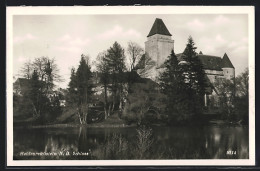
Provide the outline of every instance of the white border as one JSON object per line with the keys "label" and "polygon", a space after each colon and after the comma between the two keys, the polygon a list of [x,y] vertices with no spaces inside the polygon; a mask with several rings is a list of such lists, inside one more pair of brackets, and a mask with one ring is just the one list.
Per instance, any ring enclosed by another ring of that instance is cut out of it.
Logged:
{"label": "white border", "polygon": [[[85,7],[75,6],[73,7],[7,7],[7,60],[6,74],[7,78],[7,158],[7,166],[126,166],[133,165],[170,166],[182,165],[189,166],[193,165],[194,166],[202,165],[211,166],[246,166],[255,165],[255,22],[254,6],[184,6],[128,6],[116,6],[112,7],[105,6]],[[160,14],[248,14],[249,46],[249,76],[250,80],[249,87],[249,95],[250,99],[249,110],[249,159],[222,159],[192,160],[89,160],[80,161],[70,160],[34,160],[20,161],[13,160],[13,94],[13,34],[13,15],[77,15],[118,14],[155,14]]]}

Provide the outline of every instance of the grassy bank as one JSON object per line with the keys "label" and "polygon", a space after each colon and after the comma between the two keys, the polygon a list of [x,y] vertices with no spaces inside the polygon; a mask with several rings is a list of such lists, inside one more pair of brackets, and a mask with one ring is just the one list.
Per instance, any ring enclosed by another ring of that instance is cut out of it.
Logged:
{"label": "grassy bank", "polygon": [[113,114],[105,120],[101,121],[102,122],[93,123],[85,125],[82,125],[78,123],[73,122],[69,123],[57,123],[41,124],[35,124],[32,122],[24,122],[14,123],[14,126],[32,128],[55,128],[72,127],[82,127],[80,126],[87,127],[95,127],[99,128],[114,127],[132,127],[136,126],[135,124],[127,125],[125,121],[119,118],[117,114]]}

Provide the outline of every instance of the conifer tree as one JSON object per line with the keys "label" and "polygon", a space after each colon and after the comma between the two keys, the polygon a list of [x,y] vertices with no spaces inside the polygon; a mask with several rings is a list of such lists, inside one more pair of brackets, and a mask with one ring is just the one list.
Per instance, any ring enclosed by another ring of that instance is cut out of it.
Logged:
{"label": "conifer tree", "polygon": [[77,100],[77,79],[76,74],[74,66],[71,70],[70,83],[69,81],[68,90],[68,94],[66,98],[66,101],[68,105],[72,107],[73,106],[76,104]]}
{"label": "conifer tree", "polygon": [[30,80],[30,86],[29,97],[31,101],[34,111],[34,116],[40,116],[41,111],[40,108],[39,104],[41,100],[39,99],[41,98],[40,93],[40,87],[41,87],[39,83],[38,77],[39,77],[36,71],[34,69],[32,76]]}
{"label": "conifer tree", "polygon": [[179,62],[173,50],[170,55],[164,64],[165,68],[164,72],[160,75],[160,86],[163,93],[167,96],[166,105],[166,111],[169,115],[170,121],[180,121],[185,120],[186,116],[185,118],[187,112],[184,110],[188,110],[185,107],[186,103],[184,101],[183,94],[185,90],[185,87],[184,76],[180,67]]}
{"label": "conifer tree", "polygon": [[100,74],[100,81],[103,86],[104,90],[104,103],[105,119],[110,116],[111,105],[112,104],[108,102],[108,97],[109,85],[110,75],[109,66],[106,60],[105,60],[107,53],[105,52],[98,54],[97,61],[98,59],[97,69]]}
{"label": "conifer tree", "polygon": [[188,38],[188,42],[185,49],[183,53],[184,57],[184,59],[187,63],[188,64],[182,66],[182,68],[183,72],[187,79],[186,84],[187,89],[186,91],[188,94],[190,100],[188,103],[189,108],[192,109],[192,113],[196,114],[201,113],[202,113],[203,105],[203,97],[205,93],[205,75],[201,61],[200,61],[196,52],[197,47],[195,47],[195,44],[191,36]]}
{"label": "conifer tree", "polygon": [[109,68],[109,71],[111,75],[112,83],[111,87],[112,93],[113,103],[112,108],[112,112],[115,108],[115,105],[118,104],[119,109],[122,109],[123,97],[124,99],[123,94],[124,88],[123,86],[124,74],[123,74],[126,69],[125,62],[125,57],[124,50],[121,46],[121,45],[116,42],[115,42],[112,47],[111,47],[107,50],[107,54],[104,60],[107,64]]}
{"label": "conifer tree", "polygon": [[77,83],[77,103],[78,107],[77,110],[79,118],[81,124],[87,124],[87,118],[89,105],[91,98],[93,85],[91,80],[92,76],[91,68],[88,62],[87,56],[86,56],[82,54],[81,57],[80,65],[79,66],[76,73]]}
{"label": "conifer tree", "polygon": [[32,76],[30,80],[30,84],[29,89],[27,96],[28,96],[33,108],[34,113],[33,114],[34,117],[39,117],[43,114],[43,110],[47,111],[47,107],[46,109],[48,103],[48,99],[46,98],[41,90],[44,85],[39,81],[39,76],[36,70],[34,70],[32,74]]}

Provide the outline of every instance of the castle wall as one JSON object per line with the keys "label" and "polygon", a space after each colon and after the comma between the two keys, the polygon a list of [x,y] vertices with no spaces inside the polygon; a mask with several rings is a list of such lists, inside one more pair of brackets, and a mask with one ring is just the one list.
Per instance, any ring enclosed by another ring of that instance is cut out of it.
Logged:
{"label": "castle wall", "polygon": [[231,79],[235,77],[235,69],[233,68],[222,68],[223,70],[224,77],[227,79]]}
{"label": "castle wall", "polygon": [[145,44],[145,49],[146,55],[148,55],[153,61],[157,62],[158,54],[157,55],[158,51],[158,45],[156,40],[149,40],[151,41],[146,41]]}
{"label": "castle wall", "polygon": [[175,41],[171,40],[171,36],[170,36],[155,34],[155,35],[148,37],[148,41],[145,42],[145,51],[149,56],[153,60],[157,63],[156,64],[157,67],[163,64],[164,62],[170,54],[172,49],[174,49],[174,42]]}
{"label": "castle wall", "polygon": [[211,83],[214,83],[217,77],[218,78],[223,78],[224,77],[223,72],[224,71],[210,70],[205,69],[205,71],[204,69],[205,73],[209,79]]}
{"label": "castle wall", "polygon": [[223,71],[211,70],[206,69],[204,70],[206,74],[219,75],[223,75]]}
{"label": "castle wall", "polygon": [[158,66],[160,66],[164,63],[167,58],[171,53],[171,52],[174,48],[174,42],[175,41],[171,40],[160,39],[158,42],[159,51],[158,54],[160,56],[157,60]]}

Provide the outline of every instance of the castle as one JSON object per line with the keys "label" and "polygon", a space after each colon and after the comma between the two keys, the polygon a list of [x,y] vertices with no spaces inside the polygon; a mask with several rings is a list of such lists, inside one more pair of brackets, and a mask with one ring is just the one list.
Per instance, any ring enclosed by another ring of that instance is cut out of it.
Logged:
{"label": "castle", "polygon": [[[145,68],[138,70],[138,73],[143,77],[149,78],[157,82],[158,74],[163,71],[164,65],[163,67],[164,62],[170,54],[173,49],[174,51],[174,40],[172,40],[172,35],[167,28],[164,23],[162,19],[156,18],[156,19],[147,37],[147,41],[145,43],[145,51],[146,55],[148,55],[152,62],[146,64]],[[204,54],[201,52],[197,55],[202,63],[206,76],[208,82],[210,86],[207,88],[205,96],[205,106],[207,106],[207,100],[211,98],[212,95],[218,94],[217,90],[212,86],[217,78],[222,78],[231,79],[235,77],[235,69],[227,54],[224,53],[223,57],[213,56]],[[182,53],[178,53],[180,54],[175,54],[180,62],[182,61]]]}

